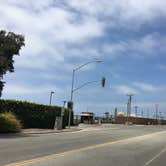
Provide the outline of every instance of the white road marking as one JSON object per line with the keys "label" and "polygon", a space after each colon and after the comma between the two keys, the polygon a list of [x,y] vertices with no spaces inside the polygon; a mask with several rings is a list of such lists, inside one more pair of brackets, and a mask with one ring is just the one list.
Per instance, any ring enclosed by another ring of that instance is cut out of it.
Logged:
{"label": "white road marking", "polygon": [[164,148],[161,152],[154,156],[153,158],[146,162],[144,166],[148,166],[149,165],[155,160],[162,154],[165,152],[166,152],[166,148]]}

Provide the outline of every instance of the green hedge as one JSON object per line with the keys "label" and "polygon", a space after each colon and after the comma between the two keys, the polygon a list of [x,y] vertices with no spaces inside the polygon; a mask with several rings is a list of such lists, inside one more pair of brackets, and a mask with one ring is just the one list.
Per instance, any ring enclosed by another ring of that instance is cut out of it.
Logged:
{"label": "green hedge", "polygon": [[[5,100],[1,99],[0,102],[0,113],[9,112],[11,112],[18,116],[18,117],[23,125],[24,128],[52,128],[54,127],[54,123],[56,116],[60,116],[61,112],[61,107],[57,106],[52,106],[41,104],[33,103],[25,101],[9,100]],[[68,114],[69,114],[67,109],[65,109],[65,112],[63,120],[63,127],[65,127],[68,123]],[[73,121],[73,118],[71,118],[71,125]]]}

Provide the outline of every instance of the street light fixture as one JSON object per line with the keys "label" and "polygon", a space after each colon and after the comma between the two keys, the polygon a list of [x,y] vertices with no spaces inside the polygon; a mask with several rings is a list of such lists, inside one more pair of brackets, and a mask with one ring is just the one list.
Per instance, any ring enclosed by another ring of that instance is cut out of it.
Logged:
{"label": "street light fixture", "polygon": [[52,95],[56,92],[52,91],[50,93],[50,98],[49,105],[51,105],[52,101]]}
{"label": "street light fixture", "polygon": [[79,66],[74,69],[73,70],[72,79],[72,83],[71,94],[70,101],[74,100],[73,99],[73,94],[74,84],[75,72],[79,70],[85,66],[92,63],[100,63],[103,61],[99,60],[92,60],[94,61],[90,61],[83,64]]}
{"label": "street light fixture", "polygon": [[[75,72],[79,70],[85,66],[92,63],[100,63],[103,61],[96,59],[95,60],[89,61],[73,69],[72,76],[72,80],[71,91],[70,102],[73,103],[73,96],[74,90],[74,86]],[[70,127],[71,123],[70,125],[71,117],[71,112],[73,108],[72,107],[69,111],[69,116],[68,125],[69,129]]]}

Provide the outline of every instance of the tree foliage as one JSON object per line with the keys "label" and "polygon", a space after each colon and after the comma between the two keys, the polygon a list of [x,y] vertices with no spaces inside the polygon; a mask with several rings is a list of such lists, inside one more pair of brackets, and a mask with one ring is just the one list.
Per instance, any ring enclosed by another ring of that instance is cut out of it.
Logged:
{"label": "tree foliage", "polygon": [[20,52],[21,47],[25,45],[24,42],[24,36],[10,32],[6,33],[8,32],[2,30],[1,32],[0,30],[0,96],[1,96],[4,85],[4,82],[2,80],[4,75],[8,72],[14,72],[14,58],[13,60],[14,55],[19,55],[19,50]]}

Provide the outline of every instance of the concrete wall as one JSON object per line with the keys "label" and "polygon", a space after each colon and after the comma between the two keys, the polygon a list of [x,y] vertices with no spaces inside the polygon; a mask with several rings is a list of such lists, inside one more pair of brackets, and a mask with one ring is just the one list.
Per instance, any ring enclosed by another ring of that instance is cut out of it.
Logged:
{"label": "concrete wall", "polygon": [[[140,124],[144,125],[151,124],[155,125],[158,124],[166,125],[166,120],[162,120],[150,119],[146,118],[134,117],[129,117],[129,122],[132,122],[134,124]],[[116,117],[115,119],[115,123],[118,124],[125,124],[127,120],[127,117]]]}

